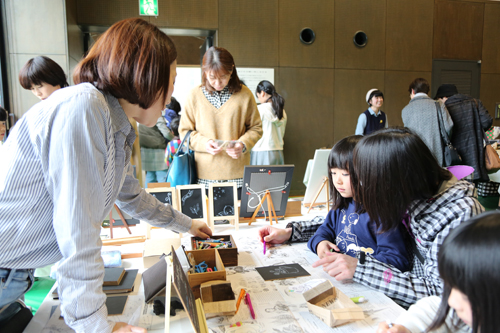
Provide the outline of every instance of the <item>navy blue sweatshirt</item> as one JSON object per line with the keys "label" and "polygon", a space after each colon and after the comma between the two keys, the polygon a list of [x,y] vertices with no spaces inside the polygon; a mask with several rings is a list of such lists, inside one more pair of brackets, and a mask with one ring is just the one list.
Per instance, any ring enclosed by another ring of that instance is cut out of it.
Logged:
{"label": "navy blue sweatshirt", "polygon": [[357,257],[358,252],[362,250],[380,261],[392,265],[403,272],[409,271],[409,262],[402,231],[403,233],[403,229],[393,230],[383,233],[379,233],[375,223],[371,221],[367,213],[358,214],[356,211],[355,203],[352,199],[347,209],[343,209],[331,210],[326,217],[324,222],[318,229],[312,238],[308,242],[308,248],[316,254],[317,245],[322,241],[327,240],[337,245],[341,252],[353,257]]}

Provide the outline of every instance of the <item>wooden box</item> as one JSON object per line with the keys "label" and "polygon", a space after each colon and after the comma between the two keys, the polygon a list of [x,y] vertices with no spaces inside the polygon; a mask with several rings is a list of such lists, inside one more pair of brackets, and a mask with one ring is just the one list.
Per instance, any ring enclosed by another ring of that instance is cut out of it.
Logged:
{"label": "wooden box", "polygon": [[188,255],[191,253],[197,265],[198,264],[204,261],[208,266],[208,268],[212,268],[217,267],[217,271],[200,273],[193,273],[189,270],[187,275],[189,283],[192,289],[199,289],[200,285],[205,282],[216,280],[226,280],[226,271],[223,263],[217,249],[208,249],[206,250],[190,251],[186,251]]}
{"label": "wooden box", "polygon": [[212,317],[234,315],[236,312],[236,302],[235,295],[232,289],[230,281],[209,281],[201,284],[200,289],[201,298],[206,316],[210,318]]}
{"label": "wooden box", "polygon": [[310,311],[332,328],[346,323],[358,320],[364,320],[364,315],[363,310],[348,297],[332,285],[330,281],[326,281],[303,293],[303,296],[307,302],[307,305]]}
{"label": "wooden box", "polygon": [[[221,239],[225,241],[231,241],[232,247],[233,248],[218,249],[221,258],[225,266],[238,266],[238,249],[236,244],[232,236],[233,235],[216,235],[211,238],[216,239]],[[195,237],[191,237],[191,247],[193,251],[206,251],[204,250],[196,250],[196,242],[201,239]]]}

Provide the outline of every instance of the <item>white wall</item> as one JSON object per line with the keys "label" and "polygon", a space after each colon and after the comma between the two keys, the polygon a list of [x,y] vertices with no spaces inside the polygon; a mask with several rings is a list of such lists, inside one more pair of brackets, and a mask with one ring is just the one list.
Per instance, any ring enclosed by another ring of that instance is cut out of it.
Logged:
{"label": "white wall", "polygon": [[6,35],[8,83],[10,102],[10,113],[14,113],[18,119],[35,104],[40,100],[29,91],[22,88],[19,82],[18,75],[20,70],[29,59],[40,55],[44,55],[51,58],[61,66],[68,76],[69,70],[68,41],[66,23],[66,9],[65,0],[2,0],[4,29]]}

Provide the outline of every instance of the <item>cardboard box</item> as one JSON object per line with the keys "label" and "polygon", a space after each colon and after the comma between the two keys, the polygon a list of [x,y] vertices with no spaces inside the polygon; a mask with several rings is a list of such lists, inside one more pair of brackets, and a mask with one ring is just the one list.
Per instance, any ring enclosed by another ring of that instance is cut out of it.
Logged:
{"label": "cardboard box", "polygon": [[364,320],[364,315],[363,310],[337,288],[332,285],[330,281],[326,281],[313,288],[303,293],[303,296],[307,303],[309,310],[332,328],[346,323],[358,320]]}
{"label": "cardboard box", "polygon": [[[230,241],[233,247],[231,248],[218,249],[221,258],[225,266],[238,266],[238,249],[236,244],[232,236],[233,235],[215,235],[211,237],[214,239],[221,239],[225,241]],[[191,237],[191,247],[193,251],[206,251],[204,250],[196,250],[196,242],[202,239],[194,237]]]}
{"label": "cardboard box", "polygon": [[145,269],[149,268],[158,262],[162,254],[170,254],[172,245],[176,250],[181,246],[181,238],[169,238],[167,239],[150,239],[146,240],[144,244],[143,255],[143,264]]}
{"label": "cardboard box", "polygon": [[234,315],[236,312],[236,298],[231,286],[231,283],[226,281],[211,281],[200,284],[200,293],[203,304],[204,312],[208,318],[222,316]]}
{"label": "cardboard box", "polygon": [[199,288],[202,283],[211,281],[216,280],[226,280],[226,271],[224,265],[217,249],[206,249],[208,250],[186,251],[187,255],[192,254],[192,255],[197,265],[198,264],[204,261],[210,269],[216,267],[218,271],[199,273],[192,273],[190,270],[187,274],[188,280],[191,287],[194,291]]}

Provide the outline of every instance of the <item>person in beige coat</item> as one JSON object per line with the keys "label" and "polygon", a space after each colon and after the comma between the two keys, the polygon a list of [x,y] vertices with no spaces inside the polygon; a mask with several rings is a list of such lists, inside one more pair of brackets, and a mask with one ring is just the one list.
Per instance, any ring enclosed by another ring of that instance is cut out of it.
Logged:
{"label": "person in beige coat", "polygon": [[243,178],[244,166],[250,164],[250,151],[262,135],[262,124],[255,100],[252,93],[239,79],[232,55],[224,48],[212,47],[204,54],[202,66],[202,84],[191,91],[186,101],[179,128],[179,132],[182,138],[191,130],[190,141],[190,148],[194,150],[198,180],[198,184],[203,184],[208,188],[209,183],[228,182],[236,182],[239,190],[243,185]]}

